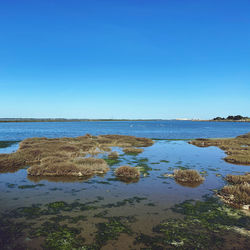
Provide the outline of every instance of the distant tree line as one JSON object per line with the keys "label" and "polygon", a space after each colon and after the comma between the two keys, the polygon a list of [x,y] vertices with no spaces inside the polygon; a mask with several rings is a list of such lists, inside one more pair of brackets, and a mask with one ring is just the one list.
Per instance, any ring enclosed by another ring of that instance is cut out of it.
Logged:
{"label": "distant tree line", "polygon": [[232,116],[231,115],[226,118],[222,117],[218,117],[212,119],[214,120],[245,120],[250,119],[249,117],[244,117],[240,115]]}

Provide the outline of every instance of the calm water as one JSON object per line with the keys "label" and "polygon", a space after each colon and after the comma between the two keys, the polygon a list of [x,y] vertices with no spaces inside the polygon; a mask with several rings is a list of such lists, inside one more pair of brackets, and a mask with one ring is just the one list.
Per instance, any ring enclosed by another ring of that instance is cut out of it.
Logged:
{"label": "calm water", "polygon": [[[199,148],[189,144],[183,140],[158,140],[153,146],[145,148],[143,153],[136,156],[124,155],[119,147],[113,149],[120,152],[119,163],[110,166],[111,170],[104,176],[97,176],[87,180],[58,178],[43,179],[27,177],[27,169],[22,169],[13,173],[0,173],[0,249],[136,249],[167,249],[171,248],[198,249],[247,249],[250,243],[250,238],[245,235],[249,232],[250,220],[237,210],[226,207],[214,196],[214,190],[219,189],[225,185],[224,176],[230,173],[241,174],[250,170],[250,166],[235,165],[227,163],[223,160],[224,152],[216,147]],[[156,138],[230,137],[245,133],[250,131],[250,123],[225,123],[165,121],[161,122],[85,122],[63,123],[20,123],[0,124],[0,140],[20,140],[27,137],[42,136],[52,137],[73,136],[82,135],[86,133],[97,134],[126,134]],[[188,187],[180,185],[171,178],[164,177],[164,174],[172,174],[174,169],[196,169],[204,175],[205,181],[197,187]],[[135,183],[125,183],[115,179],[114,170],[121,165],[139,166],[137,164],[148,168],[146,175],[141,174],[140,180]],[[18,143],[7,148],[1,149],[0,153],[12,152],[17,149]],[[97,156],[104,158],[106,154]],[[200,201],[197,206],[195,201]]]}
{"label": "calm water", "polygon": [[0,140],[22,140],[29,137],[75,137],[89,133],[93,135],[108,134],[116,134],[131,135],[151,138],[164,139],[189,139],[203,137],[207,138],[230,137],[234,137],[240,134],[246,133],[250,131],[250,123],[232,122],[203,122],[181,121],[128,121],[116,122],[109,122],[48,122],[26,123],[0,123]]}

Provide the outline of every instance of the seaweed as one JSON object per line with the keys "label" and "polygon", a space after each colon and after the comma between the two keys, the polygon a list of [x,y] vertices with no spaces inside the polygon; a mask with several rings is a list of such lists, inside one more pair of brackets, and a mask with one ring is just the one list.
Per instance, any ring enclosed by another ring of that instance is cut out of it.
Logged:
{"label": "seaweed", "polygon": [[34,185],[21,185],[17,187],[20,189],[26,189],[40,187],[45,186],[45,184],[38,184]]}
{"label": "seaweed", "polygon": [[18,242],[17,244],[17,239],[18,239],[23,236],[23,230],[28,228],[30,225],[30,224],[23,222],[17,222],[15,223],[11,221],[3,216],[3,217],[0,218],[0,226],[1,224],[0,231],[0,249],[27,249],[23,246],[21,246]]}
{"label": "seaweed", "polygon": [[45,221],[38,229],[34,229],[30,232],[30,236],[33,237],[41,237],[41,236],[45,237],[44,246],[43,244],[44,249],[66,250],[70,249],[79,248],[83,245],[85,239],[79,236],[81,230],[63,225],[64,226],[57,224],[59,223]]}
{"label": "seaweed", "polygon": [[111,203],[104,205],[102,205],[102,208],[107,208],[118,207],[125,206],[127,204],[131,205],[135,205],[135,203],[139,203],[144,200],[148,200],[147,199],[146,197],[139,197],[135,196],[135,197],[125,199],[121,201],[119,201],[115,203]]}
{"label": "seaweed", "polygon": [[20,141],[0,141],[0,148],[5,148],[9,147],[14,144],[18,143]]}
{"label": "seaweed", "polygon": [[121,162],[122,161],[116,158],[104,158],[104,159],[109,166],[117,165],[117,164]]}
{"label": "seaweed", "polygon": [[109,217],[108,220],[108,222],[100,223],[97,224],[97,230],[98,228],[97,234],[95,240],[96,240],[96,244],[101,247],[107,243],[107,241],[112,240],[117,240],[119,235],[122,233],[127,233],[125,234],[131,235],[132,233],[131,229],[124,223],[124,217]]}
{"label": "seaweed", "polygon": [[[239,234],[240,229],[249,230],[250,226],[250,218],[237,210],[234,210],[218,202],[218,199],[206,196],[204,201],[198,201],[188,200],[182,203],[176,205],[171,209],[177,213],[182,214],[185,218],[175,219],[171,218],[163,221],[158,225],[153,228],[154,235],[152,236],[140,234],[136,237],[135,243],[143,243],[153,249],[179,248],[182,249],[221,249],[229,232],[232,234]],[[242,238],[241,247],[247,247],[250,242],[248,237],[241,235]]]}
{"label": "seaweed", "polygon": [[144,163],[140,163],[136,165],[136,169],[137,167],[139,171],[143,174],[147,174],[148,175],[150,170],[151,172],[152,170],[153,169],[146,164]]}

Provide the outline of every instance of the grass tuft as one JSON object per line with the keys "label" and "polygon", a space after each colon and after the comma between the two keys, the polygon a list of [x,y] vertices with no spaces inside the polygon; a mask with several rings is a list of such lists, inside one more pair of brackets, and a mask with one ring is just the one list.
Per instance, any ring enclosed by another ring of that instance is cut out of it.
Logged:
{"label": "grass tuft", "polygon": [[189,184],[196,183],[201,184],[204,180],[204,179],[199,173],[197,170],[187,169],[183,170],[179,169],[175,170],[174,171],[174,177],[177,182],[181,183],[185,183]]}
{"label": "grass tuft", "polygon": [[232,185],[227,185],[222,188],[217,194],[224,202],[238,208],[242,208],[248,210],[250,209],[250,173],[246,173],[243,175],[227,175],[225,179]]}
{"label": "grass tuft", "polygon": [[128,166],[122,166],[118,168],[117,168],[115,172],[115,175],[120,178],[129,179],[138,179],[140,177],[140,173],[138,169],[134,167]]}
{"label": "grass tuft", "polygon": [[138,154],[143,152],[143,149],[141,148],[129,147],[127,147],[123,149],[123,152],[127,154],[137,155]]}

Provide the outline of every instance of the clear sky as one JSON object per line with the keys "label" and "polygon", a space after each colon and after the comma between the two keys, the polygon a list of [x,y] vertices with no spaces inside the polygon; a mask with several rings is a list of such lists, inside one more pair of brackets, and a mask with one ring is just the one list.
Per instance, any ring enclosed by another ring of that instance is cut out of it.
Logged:
{"label": "clear sky", "polygon": [[250,0],[244,0],[126,0],[0,0],[0,117],[40,117],[89,118],[159,118],[163,119],[180,118],[211,118],[216,116],[239,115],[250,116]]}

